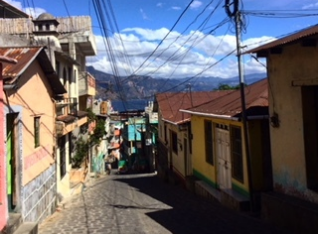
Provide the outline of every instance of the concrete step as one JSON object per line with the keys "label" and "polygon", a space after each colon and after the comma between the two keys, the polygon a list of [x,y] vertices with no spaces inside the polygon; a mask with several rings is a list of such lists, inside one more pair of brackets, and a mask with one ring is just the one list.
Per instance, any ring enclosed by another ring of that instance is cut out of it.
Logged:
{"label": "concrete step", "polygon": [[20,213],[9,213],[9,220],[8,225],[6,229],[6,233],[9,234],[13,234],[18,228],[22,223],[22,217]]}
{"label": "concrete step", "polygon": [[240,211],[246,211],[250,210],[250,202],[248,197],[244,196],[237,192],[231,189],[224,189],[222,190],[221,191],[221,197],[220,202],[230,208]]}
{"label": "concrete step", "polygon": [[19,227],[13,234],[38,234],[38,224],[34,222],[26,222],[22,224]]}

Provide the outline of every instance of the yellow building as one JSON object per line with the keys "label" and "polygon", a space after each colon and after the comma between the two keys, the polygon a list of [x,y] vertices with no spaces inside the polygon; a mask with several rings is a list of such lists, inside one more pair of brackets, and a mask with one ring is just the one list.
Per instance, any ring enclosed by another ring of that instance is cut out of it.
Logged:
{"label": "yellow building", "polygon": [[185,184],[186,178],[192,175],[191,146],[191,137],[190,114],[180,112],[179,110],[196,106],[227,94],[230,91],[211,91],[209,92],[197,92],[175,93],[165,93],[157,94],[154,105],[154,111],[158,111],[158,147],[157,168],[159,176],[169,179],[174,183],[180,181]]}
{"label": "yellow building", "polygon": [[262,199],[263,216],[267,219],[290,229],[296,233],[318,233],[318,223],[311,220],[318,220],[318,149],[317,145],[318,139],[318,98],[318,67],[316,63],[318,56],[317,40],[318,34],[318,26],[315,25],[247,52],[248,53],[257,53],[257,57],[265,57],[267,61],[267,69],[270,93],[269,107],[271,123],[270,130],[274,193],[263,194]]}
{"label": "yellow building", "polygon": [[[267,80],[265,79],[251,85],[246,88],[246,112],[248,116],[248,134],[249,140],[246,146],[244,135],[244,130],[241,118],[241,114],[242,110],[239,90],[235,91],[204,104],[185,110],[180,111],[191,115],[192,145],[192,157],[193,173],[196,178],[200,179],[196,184],[196,193],[208,193],[226,205],[239,210],[244,210],[249,208],[250,197],[256,201],[259,197],[260,192],[271,188],[271,168],[270,163],[268,113],[267,88]],[[259,209],[259,202],[255,202],[253,208]],[[249,151],[245,150],[248,145]]]}

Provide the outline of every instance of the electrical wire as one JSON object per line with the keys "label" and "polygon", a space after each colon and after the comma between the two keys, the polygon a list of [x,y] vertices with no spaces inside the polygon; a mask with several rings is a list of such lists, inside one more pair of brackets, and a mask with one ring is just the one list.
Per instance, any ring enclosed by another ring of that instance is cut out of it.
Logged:
{"label": "electrical wire", "polygon": [[181,19],[186,12],[189,8],[193,2],[195,0],[191,0],[191,1],[183,11],[176,21],[173,25],[171,29],[169,31],[163,38],[156,47],[144,61],[133,73],[134,74],[136,74],[143,66],[151,57],[157,50],[160,46],[173,30]]}
{"label": "electrical wire", "polygon": [[[193,48],[195,43],[199,43],[210,34],[211,34],[217,29],[223,25],[228,21],[224,20],[217,24],[217,25],[214,29],[210,30],[208,34],[207,34],[198,41],[198,36],[194,39],[192,43],[180,57],[182,57],[177,65],[164,84],[158,89],[159,91],[164,87],[180,65],[185,58],[189,51]],[[174,60],[178,57],[175,57],[176,53],[180,52],[180,48],[173,53],[155,70],[146,74],[147,75],[153,74],[163,67],[164,65],[172,60]],[[217,5],[214,9],[209,15],[200,25],[197,30],[199,30],[206,25],[207,21],[210,19],[217,9],[221,4],[222,0],[220,0]],[[182,43],[181,48],[185,46],[192,38],[196,34],[192,34],[189,38]],[[186,29],[191,25],[194,21],[192,21]],[[204,9],[207,9],[210,5],[208,4],[206,8]],[[203,13],[204,11],[203,9],[203,11],[199,13],[199,15]],[[209,3],[212,4],[213,1]],[[197,15],[196,20],[198,17]]]}
{"label": "electrical wire", "polygon": [[120,84],[119,77],[119,72],[117,66],[115,57],[109,37],[108,31],[107,30],[106,21],[102,9],[104,8],[101,6],[105,6],[107,5],[103,4],[98,0],[94,0],[93,3],[95,12],[98,19],[99,24],[102,29],[103,30],[101,30],[104,36],[104,38],[103,42],[106,49],[106,53],[107,53],[114,76],[115,85],[116,85],[119,96],[123,103],[124,108],[127,109],[126,106],[126,98],[125,93],[122,89],[121,82]]}

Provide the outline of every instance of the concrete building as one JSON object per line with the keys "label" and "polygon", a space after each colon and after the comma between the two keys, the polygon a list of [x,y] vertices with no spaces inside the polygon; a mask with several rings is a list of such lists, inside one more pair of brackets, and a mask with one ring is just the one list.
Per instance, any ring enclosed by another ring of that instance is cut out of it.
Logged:
{"label": "concrete building", "polygon": [[63,95],[66,91],[56,74],[43,47],[18,47],[13,48],[0,48],[0,54],[17,60],[17,64],[4,66],[3,72],[4,80],[3,97],[5,120],[5,126],[6,146],[5,150],[6,160],[6,188],[8,211],[17,214],[21,214],[23,222],[39,222],[55,211],[56,201],[56,165],[54,160],[55,138],[55,111],[53,99],[58,95]]}
{"label": "concrete building", "polygon": [[83,16],[79,17],[59,18],[58,19],[49,14],[45,13],[33,20],[27,15],[2,1],[0,1],[0,5],[3,9],[3,19],[0,19],[0,44],[7,47],[14,46],[25,47],[34,46],[46,46],[45,51],[53,68],[67,93],[54,97],[55,102],[54,106],[56,118],[54,116],[54,134],[55,145],[53,153],[55,157],[58,193],[63,197],[70,194],[70,189],[69,174],[72,164],[71,165],[72,158],[76,152],[75,147],[75,142],[81,137],[88,137],[88,121],[86,109],[92,105],[93,96],[95,95],[95,85],[94,78],[86,72],[86,56],[91,56],[96,55],[96,47],[92,30],[92,26],[90,17]]}
{"label": "concrete building", "polygon": [[[0,106],[0,143],[1,141],[0,148],[0,155],[2,155],[0,158],[0,232],[2,232],[6,226],[9,218],[8,212],[7,187],[7,177],[6,166],[7,160],[5,156],[5,151],[6,145],[4,137],[5,135],[5,125],[4,127],[5,121],[4,104],[3,99],[4,101],[4,96],[3,92],[0,92],[0,101],[1,99]],[[3,64],[9,63],[10,64],[15,64],[18,62],[17,61],[7,57],[1,56],[0,57],[0,90],[3,90],[3,78],[2,74],[3,68]]]}
{"label": "concrete building", "polygon": [[157,144],[158,150],[158,162],[157,166],[158,170],[158,175],[170,179],[174,182],[177,180],[185,184],[187,177],[192,176],[191,145],[191,137],[190,114],[180,112],[180,109],[184,109],[199,105],[212,100],[218,97],[225,95],[229,91],[211,91],[209,92],[165,93],[160,93],[155,96],[154,107],[154,112],[158,112],[158,140]]}
{"label": "concrete building", "polygon": [[318,26],[314,25],[290,35],[246,52],[247,53],[256,53],[259,58],[266,58],[269,87],[269,103],[271,148],[273,175],[273,192],[262,194],[262,214],[265,219],[289,229],[294,233],[318,233],[318,227],[318,148],[318,105],[317,101],[318,91],[318,86],[316,58],[318,58],[318,49],[317,45],[318,35]]}

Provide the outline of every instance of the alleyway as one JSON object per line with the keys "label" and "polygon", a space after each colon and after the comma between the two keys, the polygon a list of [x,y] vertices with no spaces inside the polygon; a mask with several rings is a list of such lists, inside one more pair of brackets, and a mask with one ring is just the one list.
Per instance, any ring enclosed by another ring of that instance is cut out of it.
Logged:
{"label": "alleyway", "polygon": [[64,208],[56,213],[39,226],[39,234],[60,233],[84,233],[86,234],[97,233],[130,234],[143,234],[145,233],[156,234],[174,233],[179,234],[196,234],[215,233],[219,234],[234,233],[287,233],[255,219],[228,209],[216,203],[208,202],[201,198],[192,194],[180,187],[164,183],[153,174],[141,174],[137,175],[113,175],[98,179],[91,179],[90,184],[83,193],[74,197],[67,202]]}

